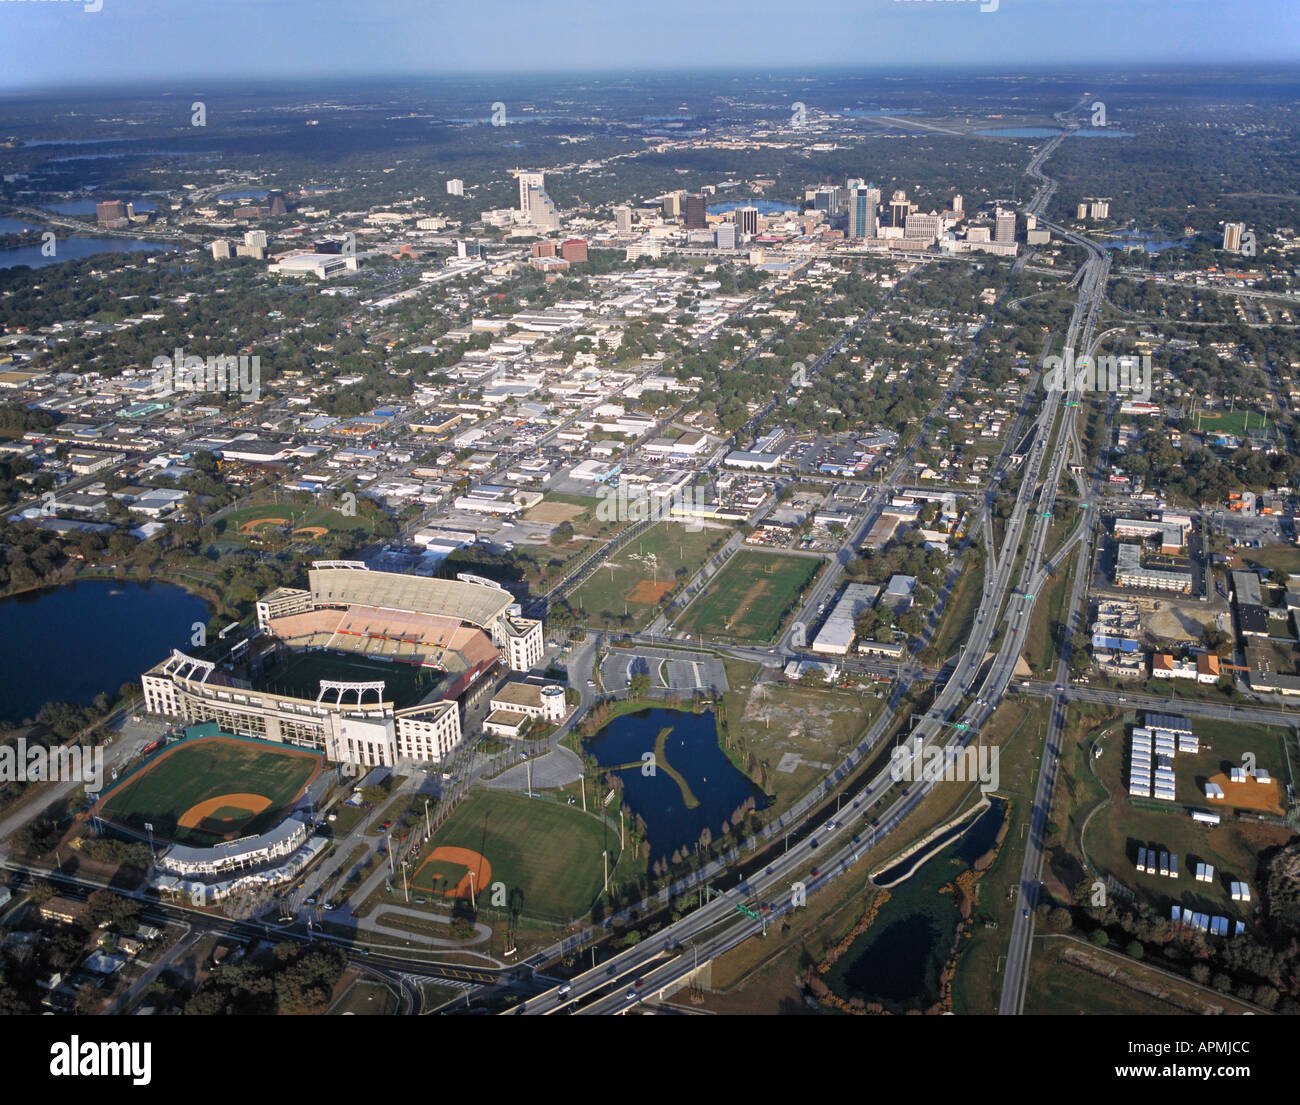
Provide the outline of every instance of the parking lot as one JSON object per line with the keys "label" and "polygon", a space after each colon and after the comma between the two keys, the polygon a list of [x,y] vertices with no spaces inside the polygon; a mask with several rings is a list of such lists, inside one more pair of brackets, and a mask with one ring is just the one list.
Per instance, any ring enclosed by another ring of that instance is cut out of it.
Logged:
{"label": "parking lot", "polygon": [[648,675],[652,689],[666,689],[688,695],[697,691],[722,692],[728,690],[725,668],[721,661],[714,656],[653,649],[615,650],[601,663],[601,679],[606,691],[617,692],[629,686],[632,677],[638,674]]}

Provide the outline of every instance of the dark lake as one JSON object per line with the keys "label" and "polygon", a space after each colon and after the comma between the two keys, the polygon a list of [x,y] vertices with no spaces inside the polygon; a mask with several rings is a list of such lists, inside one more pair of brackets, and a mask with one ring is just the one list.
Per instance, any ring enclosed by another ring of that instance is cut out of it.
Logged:
{"label": "dark lake", "polygon": [[[715,714],[653,708],[615,719],[585,744],[586,750],[596,757],[603,770],[611,769],[623,782],[623,799],[630,813],[644,818],[651,847],[651,861],[670,857],[676,849],[693,849],[706,826],[717,840],[723,820],[730,820],[737,809],[752,796],[759,810],[767,805],[761,791],[733,765],[719,745]],[[667,730],[652,775],[642,774],[644,752],[654,752],[662,731]],[[684,781],[692,796],[686,796],[674,772]]]}
{"label": "dark lake", "polygon": [[188,649],[194,622],[208,623],[209,607],[204,600],[170,584],[103,581],[82,581],[49,589],[21,594],[0,601],[0,722],[14,723],[36,715],[47,701],[66,701],[89,705],[100,691],[114,695],[124,682],[136,679],[175,648]]}

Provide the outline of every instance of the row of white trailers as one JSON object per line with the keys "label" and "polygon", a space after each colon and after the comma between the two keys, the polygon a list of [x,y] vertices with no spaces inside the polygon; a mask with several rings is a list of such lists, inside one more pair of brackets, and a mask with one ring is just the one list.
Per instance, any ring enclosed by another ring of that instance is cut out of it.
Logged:
{"label": "row of white trailers", "polygon": [[1148,847],[1140,846],[1138,852],[1137,871],[1141,873],[1175,878],[1179,878],[1178,863],[1178,855],[1170,853],[1166,850],[1159,850],[1154,847]]}
{"label": "row of white trailers", "polygon": [[1242,935],[1245,931],[1245,924],[1241,921],[1233,921],[1221,916],[1213,916],[1175,905],[1171,906],[1171,918],[1174,923],[1186,926],[1202,933],[1220,936],[1230,935]]}

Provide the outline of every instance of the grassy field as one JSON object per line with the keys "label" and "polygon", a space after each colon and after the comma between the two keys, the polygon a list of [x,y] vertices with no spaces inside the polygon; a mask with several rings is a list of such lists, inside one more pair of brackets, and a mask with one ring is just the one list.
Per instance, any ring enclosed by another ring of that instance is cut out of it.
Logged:
{"label": "grassy field", "polygon": [[[265,743],[217,738],[203,738],[168,749],[141,771],[131,776],[102,802],[100,816],[143,833],[145,822],[152,823],[155,840],[172,840],[195,846],[207,846],[232,837],[251,835],[273,828],[322,766],[319,754]],[[225,795],[230,800],[216,804],[196,825],[180,826],[187,813],[204,803],[216,803]],[[262,809],[251,809],[253,797],[266,800]]]}
{"label": "grassy field", "polygon": [[1025,1015],[1198,1015],[1222,1012],[1244,1014],[1249,1008],[1220,993],[1212,992],[1135,961],[1117,952],[1097,949],[1070,939],[1037,939],[1030,964],[1024,1011]]}
{"label": "grassy field", "polygon": [[814,580],[824,562],[812,557],[775,554],[743,549],[734,554],[709,583],[705,591],[694,599],[676,622],[675,629],[703,637],[727,636],[734,639],[761,642],[771,642],[807,586]]}
{"label": "grassy field", "polygon": [[1219,411],[1197,411],[1194,421],[1198,429],[1204,434],[1227,433],[1243,438],[1248,429],[1261,431],[1264,427],[1265,415],[1259,412],[1236,410],[1227,412]]}
{"label": "grassy field", "polygon": [[356,654],[339,654],[328,652],[298,653],[287,662],[268,671],[259,685],[260,689],[315,699],[318,693],[320,680],[347,681],[385,681],[384,701],[394,701],[398,708],[415,704],[438,687],[447,677],[433,668],[417,668],[407,663],[372,660]]}
{"label": "grassy field", "polygon": [[931,647],[941,663],[969,634],[982,593],[984,565],[967,564],[961,574],[954,590],[948,599],[940,622],[931,640]]}
{"label": "grassy field", "polygon": [[618,852],[616,833],[607,841],[602,821],[559,803],[493,791],[474,791],[446,824],[439,828],[417,862],[411,886],[425,892],[434,892],[433,875],[444,875],[440,890],[455,889],[442,860],[424,866],[425,859],[438,847],[462,849],[479,854],[491,869],[476,887],[480,907],[491,902],[494,883],[502,883],[507,894],[525,915],[563,922],[587,914],[602,886],[603,864],[601,853],[606,846],[611,850],[611,872]]}
{"label": "grassy field", "polygon": [[696,532],[677,522],[660,522],[626,545],[610,560],[603,564],[571,595],[570,604],[584,615],[591,624],[607,628],[639,629],[649,622],[656,607],[683,585],[730,535],[730,528],[709,526]]}
{"label": "grassy field", "polygon": [[1300,573],[1300,547],[1276,544],[1262,547],[1258,549],[1243,550],[1240,555],[1245,558],[1265,566],[1271,570],[1280,569],[1289,573]]}
{"label": "grassy field", "polygon": [[[346,515],[337,510],[306,504],[286,502],[263,501],[240,507],[213,521],[213,527],[218,537],[227,540],[251,540],[262,534],[279,530],[289,531],[295,539],[309,541],[321,535],[312,530],[323,530],[333,532],[356,531],[370,532],[373,527],[373,518],[369,513],[359,510],[353,516]],[[291,533],[300,530],[308,532]]]}
{"label": "grassy field", "polygon": [[352,983],[328,1011],[332,1015],[390,1015],[396,1013],[398,1008],[398,1000],[392,988],[384,984],[367,980],[359,980]]}
{"label": "grassy field", "polygon": [[1057,645],[1063,621],[1065,604],[1078,553],[1076,549],[1057,569],[1036,599],[1025,641],[1024,658],[1032,670],[1039,673],[1053,670],[1057,659]]}

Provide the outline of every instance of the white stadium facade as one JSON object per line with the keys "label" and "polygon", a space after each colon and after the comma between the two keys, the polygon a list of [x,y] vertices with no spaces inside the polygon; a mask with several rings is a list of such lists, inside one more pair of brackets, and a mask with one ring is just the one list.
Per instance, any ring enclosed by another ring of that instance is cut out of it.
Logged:
{"label": "white stadium facade", "polygon": [[470,576],[451,580],[372,571],[359,561],[321,561],[309,571],[309,589],[280,588],[257,601],[256,627],[238,641],[222,642],[202,658],[177,651],[141,676],[146,711],[190,725],[213,720],[226,732],[315,749],[332,762],[368,767],[440,763],[461,740],[461,700],[502,666],[525,673],[539,665],[543,655],[543,623],[523,617],[512,595],[489,581]]}

